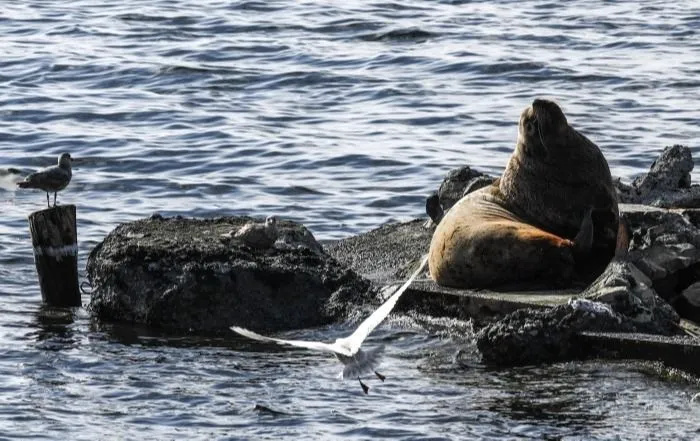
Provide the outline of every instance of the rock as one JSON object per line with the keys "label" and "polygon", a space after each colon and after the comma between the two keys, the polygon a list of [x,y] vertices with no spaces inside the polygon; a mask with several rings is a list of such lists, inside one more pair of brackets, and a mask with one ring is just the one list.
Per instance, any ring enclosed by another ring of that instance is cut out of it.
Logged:
{"label": "rock", "polygon": [[426,199],[426,213],[431,219],[425,223],[425,228],[434,228],[440,221],[446,212],[459,200],[465,195],[494,182],[495,178],[472,169],[468,166],[464,166],[450,171],[444,179],[439,188],[438,192],[433,194]]}
{"label": "rock", "polygon": [[696,282],[692,284],[682,292],[682,296],[687,300],[690,305],[700,308],[700,282]]}
{"label": "rock", "polygon": [[321,325],[333,322],[346,312],[348,304],[369,298],[371,291],[370,283],[326,254],[304,226],[288,221],[277,222],[280,237],[303,238],[297,245],[291,239],[283,249],[273,247],[263,250],[254,249],[233,238],[221,237],[225,233],[239,229],[252,219],[241,217],[232,217],[212,219],[186,219],[179,217],[145,219],[121,225],[109,234],[90,254],[87,265],[87,275],[93,288],[89,310],[100,319],[144,324],[169,330],[214,333],[227,331],[232,324],[268,331],[292,329]]}
{"label": "rock", "polygon": [[651,279],[628,260],[615,259],[611,262],[603,273],[582,293],[581,297],[610,305],[615,312],[630,320],[634,325],[636,332],[641,332],[665,335],[671,335],[677,332],[680,318],[672,306],[659,296],[653,288]]}
{"label": "rock", "polygon": [[657,191],[662,192],[671,190],[686,189],[691,187],[691,180],[690,173],[694,167],[691,151],[688,147],[680,145],[674,145],[665,148],[661,154],[652,164],[650,170],[646,175],[639,177],[633,181],[633,187],[642,194],[646,194]]}
{"label": "rock", "polygon": [[306,228],[296,228],[292,229],[286,229],[277,232],[278,237],[274,245],[277,249],[305,249],[319,255],[324,255],[324,251],[320,243],[316,241],[312,233]]}
{"label": "rock", "polygon": [[385,225],[360,235],[337,241],[329,242],[324,244],[324,249],[339,262],[365,277],[380,285],[389,282],[394,282],[407,276],[411,273],[410,269],[427,253],[433,231],[423,227],[424,219],[417,219],[409,222]]}
{"label": "rock", "polygon": [[493,184],[496,179],[490,176],[484,175],[473,178],[469,181],[463,192],[462,197],[470,193],[479,189],[487,186]]}
{"label": "rock", "polygon": [[682,291],[679,297],[674,304],[677,311],[684,317],[696,322],[700,322],[700,282],[694,282]]}
{"label": "rock", "polygon": [[[631,239],[627,256],[629,261],[645,274],[650,279],[656,293],[677,308],[676,302],[682,291],[700,278],[700,272],[694,269],[700,265],[700,230],[694,222],[699,218],[697,209],[669,210],[637,205],[620,204],[621,214],[630,227]],[[678,309],[682,316],[687,317],[683,309]]]}
{"label": "rock", "polygon": [[602,275],[579,296],[570,300],[568,304],[544,310],[523,309],[507,315],[503,318],[482,328],[477,335],[477,345],[487,363],[498,365],[521,365],[579,359],[591,355],[586,348],[578,344],[578,335],[584,332],[641,332],[662,335],[672,335],[679,332],[679,317],[672,307],[657,295],[652,288],[650,279],[632,264],[621,260],[613,260]]}
{"label": "rock", "polygon": [[578,307],[576,303],[561,305],[545,310],[521,309],[510,314],[498,321],[484,327],[477,333],[476,344],[485,362],[492,365],[510,366],[536,364],[585,358],[588,354],[585,348],[576,344],[576,336],[579,331],[590,329],[631,332],[634,328],[631,323],[613,312],[602,312],[603,308]]}
{"label": "rock", "polygon": [[642,204],[667,208],[700,208],[700,186],[691,184],[690,173],[694,166],[691,150],[686,146],[675,145],[665,148],[661,154],[653,163],[648,173],[635,179],[630,186],[617,180],[616,184],[619,198],[622,203],[629,203]]}
{"label": "rock", "polygon": [[426,227],[438,225],[444,215],[444,211],[441,205],[438,193],[437,192],[426,198],[426,202],[425,209],[431,223],[426,225]]}
{"label": "rock", "polygon": [[[494,178],[488,176],[483,173],[473,169],[468,166],[465,166],[449,171],[439,188],[438,193],[440,204],[445,212],[451,208],[458,200],[462,198],[467,188],[475,178],[484,178],[475,186],[481,185],[489,179],[493,182]],[[476,188],[472,188],[471,191],[476,190]]]}

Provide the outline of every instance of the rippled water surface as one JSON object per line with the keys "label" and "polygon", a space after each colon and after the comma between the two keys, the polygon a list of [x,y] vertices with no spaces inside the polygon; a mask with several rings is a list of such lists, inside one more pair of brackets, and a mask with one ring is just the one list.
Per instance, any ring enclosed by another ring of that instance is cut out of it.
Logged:
{"label": "rippled water surface", "polygon": [[[625,1],[303,1],[125,0],[120,2],[32,0],[3,2],[0,11],[0,172],[11,166],[25,172],[54,163],[58,154],[68,150],[76,159],[73,181],[58,201],[78,205],[81,269],[89,250],[119,223],[157,213],[193,216],[274,214],[306,223],[319,239],[336,239],[423,214],[425,196],[435,190],[447,170],[465,163],[494,174],[502,171],[516,140],[518,113],[538,95],[559,100],[572,124],[600,145],[615,175],[627,180],[644,171],[664,145],[688,144],[697,155],[700,136],[700,7],[697,2]],[[364,397],[356,383],[336,380],[339,364],[325,356],[229,339],[168,338],[142,330],[95,324],[82,308],[71,317],[41,307],[25,217],[46,202],[41,192],[14,192],[10,176],[0,175],[0,438],[89,439],[695,439],[700,437],[700,409],[688,403],[694,387],[667,381],[628,365],[592,362],[496,371],[480,365],[466,324],[411,320],[391,321],[369,340],[389,346],[383,370],[388,378]],[[288,334],[300,338],[333,339],[350,329],[351,323]]]}

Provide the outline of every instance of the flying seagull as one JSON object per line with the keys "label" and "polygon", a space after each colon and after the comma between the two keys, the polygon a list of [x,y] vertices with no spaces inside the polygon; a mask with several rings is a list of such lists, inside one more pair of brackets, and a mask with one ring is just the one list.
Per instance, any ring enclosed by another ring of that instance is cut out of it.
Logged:
{"label": "flying seagull", "polygon": [[372,372],[382,381],[386,378],[374,370],[379,363],[384,347],[380,346],[370,350],[362,350],[361,345],[367,337],[388,315],[392,310],[401,296],[424,268],[429,257],[425,255],[419,267],[411,276],[397,291],[366,319],[357,328],[349,337],[339,338],[333,343],[293,340],[285,340],[261,335],[240,327],[232,326],[230,329],[239,334],[255,340],[271,342],[314,350],[333,353],[344,366],[343,370],[340,375],[341,378],[357,378],[365,394],[369,392],[369,387],[362,382],[360,376]]}
{"label": "flying seagull", "polygon": [[57,192],[63,190],[70,182],[72,175],[71,165],[72,159],[69,153],[64,153],[59,156],[57,165],[51,166],[30,174],[24,180],[17,183],[20,188],[35,188],[43,190],[47,193],[47,205],[50,209],[49,197],[49,193],[54,192],[54,208],[56,205],[56,196]]}

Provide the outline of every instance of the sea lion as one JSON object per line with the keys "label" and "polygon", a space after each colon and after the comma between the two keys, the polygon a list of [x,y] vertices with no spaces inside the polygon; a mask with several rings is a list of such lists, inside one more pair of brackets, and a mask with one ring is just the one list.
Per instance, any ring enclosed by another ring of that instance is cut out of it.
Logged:
{"label": "sea lion", "polygon": [[518,285],[524,282],[539,282],[545,285],[561,286],[570,283],[574,277],[586,281],[597,276],[614,255],[619,222],[619,214],[616,194],[607,162],[597,146],[570,126],[559,106],[551,101],[537,99],[521,113],[517,145],[503,174],[492,184],[466,195],[446,213],[434,233],[430,248],[430,274],[441,285],[463,288],[481,288]]}

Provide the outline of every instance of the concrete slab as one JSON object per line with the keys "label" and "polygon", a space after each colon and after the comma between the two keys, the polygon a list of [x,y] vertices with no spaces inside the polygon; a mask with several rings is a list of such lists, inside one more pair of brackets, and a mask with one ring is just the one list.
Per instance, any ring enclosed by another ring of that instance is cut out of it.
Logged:
{"label": "concrete slab", "polygon": [[634,359],[663,362],[667,366],[676,368],[700,377],[700,339],[686,335],[669,337],[656,335],[629,333],[610,333],[584,332],[579,335],[581,343],[590,347],[592,353],[609,358]]}
{"label": "concrete slab", "polygon": [[[579,290],[537,291],[498,292],[486,290],[466,290],[443,287],[428,279],[416,280],[403,295],[396,307],[401,312],[413,311],[434,316],[449,317],[465,320],[471,318],[479,320],[493,316],[507,314],[522,308],[544,308],[564,303],[579,292]],[[397,285],[403,282],[396,281]]]}

